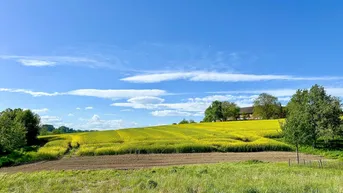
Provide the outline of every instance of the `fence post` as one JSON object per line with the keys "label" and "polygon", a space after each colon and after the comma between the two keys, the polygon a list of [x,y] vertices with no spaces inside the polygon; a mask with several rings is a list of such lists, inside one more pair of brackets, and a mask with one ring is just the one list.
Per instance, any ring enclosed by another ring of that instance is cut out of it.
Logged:
{"label": "fence post", "polygon": [[288,160],[288,165],[291,166],[291,159]]}

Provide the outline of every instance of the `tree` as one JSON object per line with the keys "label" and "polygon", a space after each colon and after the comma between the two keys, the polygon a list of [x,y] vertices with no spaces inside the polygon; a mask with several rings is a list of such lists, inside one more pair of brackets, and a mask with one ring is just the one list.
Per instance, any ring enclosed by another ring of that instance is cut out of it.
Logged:
{"label": "tree", "polygon": [[215,119],[214,118],[212,111],[212,106],[210,105],[205,111],[205,116],[203,120],[205,122],[211,122]]}
{"label": "tree", "polygon": [[319,136],[327,143],[329,139],[333,138],[338,134],[340,130],[340,126],[341,122],[340,115],[342,111],[341,107],[341,103],[339,99],[330,95],[327,95],[324,87],[317,85],[313,85],[308,93],[309,97],[308,98],[309,108],[309,112],[311,115],[311,125],[313,129],[313,140],[314,144],[313,145],[314,147]]}
{"label": "tree", "polygon": [[253,113],[255,117],[260,117],[263,119],[268,119],[279,118],[280,113],[281,115],[282,108],[281,104],[278,101],[277,97],[275,97],[266,93],[263,93],[259,95],[259,96],[254,102],[254,111]]}
{"label": "tree", "polygon": [[190,118],[189,123],[197,123],[192,119],[191,120]]}
{"label": "tree", "polygon": [[8,153],[12,151],[25,145],[26,143],[26,130],[23,124],[13,119],[13,112],[7,110],[0,113],[0,153]]}
{"label": "tree", "polygon": [[184,119],[178,123],[181,124],[188,124],[189,123],[188,120]]}
{"label": "tree", "polygon": [[53,132],[51,131],[55,130],[55,127],[52,125],[47,124],[43,124],[41,127],[41,129],[45,129],[49,132]]}
{"label": "tree", "polygon": [[223,120],[222,107],[222,102],[221,102],[217,100],[215,101],[213,101],[211,105],[205,110],[205,114],[204,121],[206,122],[210,122],[219,120]]}
{"label": "tree", "polygon": [[39,134],[40,126],[40,117],[36,114],[34,113],[30,110],[15,109],[14,111],[16,115],[15,120],[22,123],[26,129],[26,137],[27,145],[33,145],[37,144],[37,137]]}
{"label": "tree", "polygon": [[225,101],[221,103],[222,112],[223,120],[225,121],[229,119],[230,118],[232,118],[237,119],[237,118],[239,115],[240,109],[235,103],[231,102],[229,102]]}
{"label": "tree", "polygon": [[324,88],[315,84],[310,90],[298,90],[292,97],[287,106],[287,113],[288,113],[285,124],[282,127],[283,133],[287,141],[295,145],[298,153],[298,145],[313,145],[314,148],[319,138],[323,139],[326,143],[335,136],[339,136],[342,128],[341,125],[340,115],[342,111],[340,101],[338,98],[327,95]]}
{"label": "tree", "polygon": [[299,145],[308,145],[312,143],[312,136],[313,132],[311,128],[310,117],[311,116],[308,111],[308,102],[307,104],[308,98],[307,91],[298,90],[296,94],[292,98],[288,105],[290,110],[285,123],[281,123],[281,127],[283,134],[285,140],[296,147],[296,154],[297,162],[299,165]]}

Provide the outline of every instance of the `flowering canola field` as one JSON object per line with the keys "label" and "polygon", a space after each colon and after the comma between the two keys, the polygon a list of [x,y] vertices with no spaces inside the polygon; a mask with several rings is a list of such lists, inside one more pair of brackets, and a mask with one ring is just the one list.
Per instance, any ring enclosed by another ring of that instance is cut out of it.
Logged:
{"label": "flowering canola field", "polygon": [[291,146],[279,141],[275,140],[280,134],[279,120],[256,120],[252,121],[239,121],[208,123],[200,123],[177,125],[171,125],[115,130],[84,133],[65,134],[41,137],[51,140],[42,148],[47,155],[51,149],[51,154],[59,156],[64,152],[67,152],[68,148],[73,150],[75,154],[80,156],[91,155],[135,154],[154,153],[177,153],[210,152],[214,151],[225,152],[241,152],[264,151],[288,151],[292,149]]}

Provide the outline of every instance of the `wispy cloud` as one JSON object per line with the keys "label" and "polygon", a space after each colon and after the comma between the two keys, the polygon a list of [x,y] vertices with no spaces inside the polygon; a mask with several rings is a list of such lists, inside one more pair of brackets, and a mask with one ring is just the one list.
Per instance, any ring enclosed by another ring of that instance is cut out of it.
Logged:
{"label": "wispy cloud", "polygon": [[176,72],[154,73],[137,75],[124,78],[120,80],[135,83],[156,83],[165,81],[180,80],[184,80],[202,82],[206,81],[211,82],[243,82],[260,81],[281,80],[294,81],[298,81],[302,80],[304,81],[323,80],[338,80],[343,79],[343,77],[299,77],[288,75],[267,75],[247,74],[231,73],[217,72],[195,71],[188,72]]}
{"label": "wispy cloud", "polygon": [[[265,89],[263,90],[245,90],[227,91],[209,92],[207,93],[220,94],[257,94],[266,93],[279,97],[287,97],[291,96],[296,93],[297,89]],[[329,87],[325,87],[326,92],[331,95],[338,97],[343,97],[343,88],[337,87],[338,88]],[[304,89],[309,89],[307,88],[301,88]],[[279,98],[279,100],[281,99],[283,98]]]}
{"label": "wispy cloud", "polygon": [[31,66],[40,67],[47,66],[68,65],[76,65],[92,67],[114,67],[104,61],[97,60],[92,58],[75,56],[36,56],[14,55],[0,55],[0,59],[5,60],[10,60],[15,61],[25,66]]}
{"label": "wispy cloud", "polygon": [[203,113],[206,109],[212,102],[216,100],[225,101],[235,102],[238,106],[243,107],[251,106],[253,103],[253,101],[259,96],[254,94],[255,95],[212,95],[204,97],[189,98],[184,102],[167,103],[163,102],[157,103],[141,103],[134,100],[127,100],[127,102],[122,102],[112,103],[111,106],[119,107],[123,107],[135,109],[139,109],[156,110],[150,113],[154,116],[203,116]]}
{"label": "wispy cloud", "polygon": [[54,93],[41,92],[37,92],[25,89],[18,89],[4,88],[0,88],[0,92],[5,92],[20,93],[27,94],[31,95],[35,97],[46,96],[52,96],[63,95],[63,93],[54,92]]}
{"label": "wispy cloud", "polygon": [[90,106],[87,107],[85,107],[85,110],[92,110],[94,108]]}
{"label": "wispy cloud", "polygon": [[47,66],[53,66],[57,63],[52,61],[37,60],[23,59],[18,59],[20,60],[16,60],[20,63],[26,66],[34,66],[38,67]]}
{"label": "wispy cloud", "polygon": [[128,122],[121,119],[112,119],[106,120],[108,119],[102,119],[99,115],[95,114],[89,119],[85,119],[79,120],[83,122],[81,124],[73,125],[74,128],[77,128],[91,130],[111,130],[123,128],[138,126],[136,122]]}
{"label": "wispy cloud", "polygon": [[81,108],[79,107],[77,107],[76,110],[81,110]]}
{"label": "wispy cloud", "polygon": [[74,116],[74,114],[70,113],[67,115],[70,117]]}
{"label": "wispy cloud", "polygon": [[85,96],[101,98],[112,99],[112,100],[117,99],[129,98],[142,96],[151,97],[165,95],[168,93],[164,90],[154,89],[132,89],[120,90],[110,89],[106,90],[96,89],[82,89],[74,90],[66,92],[55,92],[51,93],[45,92],[38,92],[25,89],[0,88],[0,92],[5,92],[20,93],[27,94],[31,95],[35,97],[50,96],[70,95],[77,96]]}
{"label": "wispy cloud", "polygon": [[56,116],[53,116],[45,115],[40,117],[43,124],[52,124],[61,123],[62,119],[60,117]]}
{"label": "wispy cloud", "polygon": [[175,116],[183,117],[198,116],[203,116],[203,114],[201,113],[195,113],[187,112],[176,110],[163,110],[159,111],[154,111],[150,113],[154,116],[160,117]]}
{"label": "wispy cloud", "polygon": [[138,90],[132,89],[118,90],[110,89],[106,90],[92,89],[78,89],[80,90],[75,90],[64,93],[68,95],[84,96],[88,96],[101,98],[116,99],[128,98],[142,96],[159,96],[167,94],[167,92],[163,90],[155,89],[136,89]]}
{"label": "wispy cloud", "polygon": [[32,109],[33,112],[38,113],[45,113],[49,111],[49,109],[47,108],[44,108],[40,109]]}

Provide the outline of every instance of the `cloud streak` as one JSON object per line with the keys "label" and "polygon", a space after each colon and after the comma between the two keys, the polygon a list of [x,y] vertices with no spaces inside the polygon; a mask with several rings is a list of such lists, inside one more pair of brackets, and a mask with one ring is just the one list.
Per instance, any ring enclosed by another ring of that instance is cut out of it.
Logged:
{"label": "cloud streak", "polygon": [[185,80],[197,82],[242,82],[263,81],[279,80],[290,81],[300,81],[329,80],[338,80],[343,79],[343,77],[299,77],[287,75],[263,75],[249,74],[229,73],[217,72],[195,71],[189,72],[174,72],[154,73],[138,75],[127,77],[120,80],[133,83],[157,83],[166,81],[181,80]]}
{"label": "cloud streak", "polygon": [[0,92],[4,92],[17,93],[27,94],[35,97],[52,96],[70,95],[73,96],[84,96],[102,98],[115,100],[116,99],[123,99],[137,97],[142,96],[149,97],[153,97],[165,95],[168,93],[164,90],[154,89],[111,89],[104,90],[100,89],[79,89],[66,92],[55,92],[51,93],[45,92],[38,92],[25,89],[0,88]]}
{"label": "cloud streak", "polygon": [[[267,93],[273,95],[277,97],[289,97],[296,93],[297,89],[265,89],[263,90],[246,90],[238,91],[240,90],[234,91],[223,91],[213,92],[209,92],[207,93],[218,94],[255,94],[255,95],[263,93]],[[343,88],[337,87],[336,88],[332,87],[326,87],[325,89],[328,94],[338,97],[343,97]],[[281,99],[283,98],[279,98],[279,100]],[[307,89],[309,88],[304,88]]]}
{"label": "cloud streak", "polygon": [[63,65],[84,65],[90,67],[104,67],[113,68],[113,66],[104,61],[94,59],[86,57],[72,56],[34,56],[14,55],[0,55],[0,59],[5,60],[9,60],[17,62],[25,66],[41,67]]}

